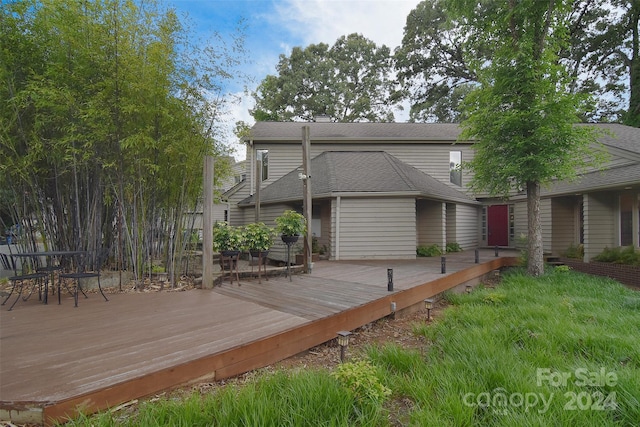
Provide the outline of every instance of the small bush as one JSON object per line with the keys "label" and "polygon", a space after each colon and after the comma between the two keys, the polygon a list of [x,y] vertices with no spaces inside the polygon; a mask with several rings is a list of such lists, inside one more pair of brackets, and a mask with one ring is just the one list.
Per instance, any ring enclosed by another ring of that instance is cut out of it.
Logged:
{"label": "small bush", "polygon": [[584,257],[584,245],[580,244],[578,245],[570,245],[567,249],[562,255],[566,257],[566,258],[577,259],[582,260]]}
{"label": "small bush", "polygon": [[569,266],[565,265],[559,265],[555,267],[554,270],[558,272],[567,272],[571,271],[571,268]]}
{"label": "small bush", "polygon": [[503,303],[507,297],[505,293],[493,292],[491,292],[487,294],[487,295],[483,297],[483,301],[488,304],[492,304],[495,305]]}
{"label": "small bush", "polygon": [[365,360],[345,363],[340,364],[332,374],[343,386],[351,391],[357,400],[364,401],[371,401],[377,403],[382,403],[391,394],[391,390],[384,385],[381,380],[382,376],[375,366]]}
{"label": "small bush", "polygon": [[640,251],[637,251],[635,247],[631,246],[622,248],[623,247],[610,248],[606,247],[600,254],[592,259],[595,261],[629,265],[640,266]]}
{"label": "small bush", "polygon": [[437,244],[433,244],[429,246],[422,245],[417,247],[417,248],[416,252],[418,257],[430,257],[442,255],[443,253],[442,251]]}
{"label": "small bush", "polygon": [[461,247],[458,243],[454,242],[452,243],[447,243],[446,246],[446,251],[447,253],[462,252],[462,248]]}

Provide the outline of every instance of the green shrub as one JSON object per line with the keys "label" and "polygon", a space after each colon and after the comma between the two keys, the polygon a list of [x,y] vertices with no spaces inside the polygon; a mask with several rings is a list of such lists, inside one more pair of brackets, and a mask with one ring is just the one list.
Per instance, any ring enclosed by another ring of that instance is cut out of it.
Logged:
{"label": "green shrub", "polygon": [[417,247],[417,248],[416,252],[418,257],[430,257],[442,255],[443,253],[442,251],[437,244],[433,244],[429,246],[422,245]]}
{"label": "green shrub", "polygon": [[569,266],[565,265],[559,265],[555,267],[554,270],[558,272],[567,272],[571,271],[571,268]]}
{"label": "green shrub", "polygon": [[606,247],[600,254],[593,258],[594,261],[631,265],[640,265],[640,251],[637,251],[635,247],[631,246],[627,247],[622,247],[610,248]]}
{"label": "green shrub", "polygon": [[573,259],[577,259],[582,260],[584,257],[584,246],[581,244],[577,245],[570,245],[562,254],[564,257]]}
{"label": "green shrub", "polygon": [[483,297],[483,301],[488,304],[493,304],[495,305],[503,303],[507,297],[505,293],[495,292],[491,292],[489,293]]}
{"label": "green shrub", "polygon": [[447,243],[446,246],[446,251],[447,253],[462,252],[462,248],[461,247],[458,243],[454,242],[452,243]]}
{"label": "green shrub", "polygon": [[332,374],[344,387],[352,392],[357,400],[364,401],[363,400],[381,403],[391,394],[391,390],[384,385],[381,380],[382,374],[378,371],[376,367],[366,360],[344,363],[340,364]]}

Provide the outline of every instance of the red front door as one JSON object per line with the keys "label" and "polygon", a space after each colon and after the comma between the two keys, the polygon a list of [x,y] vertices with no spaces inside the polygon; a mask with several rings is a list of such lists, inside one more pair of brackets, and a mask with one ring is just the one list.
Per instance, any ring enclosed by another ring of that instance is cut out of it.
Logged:
{"label": "red front door", "polygon": [[488,230],[488,246],[509,246],[508,233],[508,227],[509,223],[508,218],[508,205],[496,205],[488,207],[487,223]]}

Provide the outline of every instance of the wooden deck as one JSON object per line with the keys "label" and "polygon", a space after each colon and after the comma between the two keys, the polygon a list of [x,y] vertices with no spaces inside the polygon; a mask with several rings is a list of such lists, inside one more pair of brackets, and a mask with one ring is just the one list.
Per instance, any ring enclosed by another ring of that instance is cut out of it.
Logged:
{"label": "wooden deck", "polygon": [[[41,305],[35,297],[26,302],[19,301],[12,312],[0,307],[0,420],[46,424],[77,414],[79,410],[91,412],[202,379],[223,379],[276,362],[334,338],[337,331],[354,329],[391,313],[391,302],[395,302],[398,311],[416,304],[443,291],[478,278],[491,271],[515,263],[512,257],[494,257],[493,251],[481,251],[481,264],[475,264],[473,252],[447,256],[447,274],[441,274],[440,258],[408,261],[317,262],[311,275],[293,275],[292,280],[282,275],[261,280],[246,278],[232,284],[226,281],[212,290],[123,294],[111,294],[107,303],[98,294],[80,300],[78,309],[73,307],[73,300],[67,296],[61,304]],[[393,268],[394,292],[387,291],[387,268]]]}

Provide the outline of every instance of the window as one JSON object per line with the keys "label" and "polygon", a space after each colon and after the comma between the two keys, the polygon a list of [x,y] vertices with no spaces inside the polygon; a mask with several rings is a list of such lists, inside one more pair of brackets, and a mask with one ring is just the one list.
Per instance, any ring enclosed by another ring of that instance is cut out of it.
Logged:
{"label": "window", "polygon": [[264,181],[268,179],[268,150],[257,150],[256,153],[256,160],[261,162],[261,181]]}
{"label": "window", "polygon": [[450,182],[458,186],[462,186],[462,182],[461,159],[461,151],[450,151],[450,161],[449,165],[450,175]]}

